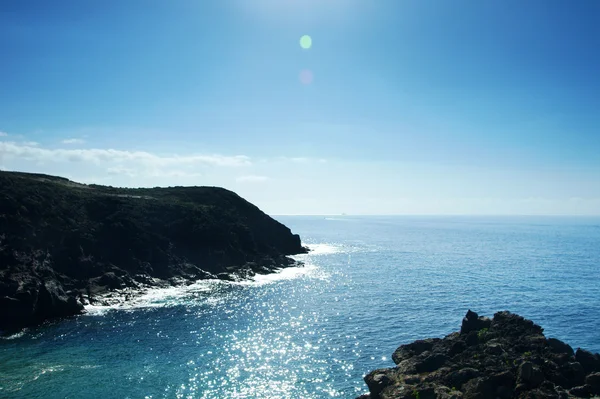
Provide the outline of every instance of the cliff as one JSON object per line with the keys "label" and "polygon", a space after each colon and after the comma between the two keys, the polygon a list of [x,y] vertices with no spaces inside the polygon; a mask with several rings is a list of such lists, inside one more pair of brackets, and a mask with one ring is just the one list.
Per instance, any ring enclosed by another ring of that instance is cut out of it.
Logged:
{"label": "cliff", "polygon": [[515,314],[504,312],[496,313],[493,318],[479,317],[476,313],[469,311],[463,320],[460,332],[453,333],[442,339],[437,338],[420,340],[399,347],[392,357],[397,366],[393,368],[375,370],[364,378],[370,392],[358,399],[437,399],[536,398],[589,398],[600,394],[600,356],[578,348],[576,353],[569,345],[553,338],[546,338],[541,327]]}
{"label": "cliff", "polygon": [[81,313],[84,303],[93,302],[99,294],[114,289],[211,278],[233,279],[249,277],[257,273],[267,273],[295,263],[287,256],[305,252],[298,235],[231,191],[214,187],[180,187],[128,189],[79,184],[60,177],[12,172],[0,172],[0,329],[12,329],[40,323],[48,319]]}

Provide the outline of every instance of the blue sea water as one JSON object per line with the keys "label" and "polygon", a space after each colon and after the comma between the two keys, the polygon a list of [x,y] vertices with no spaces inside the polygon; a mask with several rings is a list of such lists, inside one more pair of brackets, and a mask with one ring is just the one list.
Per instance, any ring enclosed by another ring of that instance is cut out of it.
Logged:
{"label": "blue sea water", "polygon": [[443,336],[458,329],[467,308],[488,316],[501,309],[516,312],[544,326],[546,335],[556,337],[576,346],[600,352],[600,218],[533,217],[278,217],[314,249],[312,253],[303,257],[307,265],[244,283],[201,282],[189,287],[153,291],[127,305],[110,309],[90,308],[87,315],[30,330],[0,340],[0,398],[352,398],[367,390],[361,378],[372,369],[393,366],[390,357],[398,345],[420,338]]}

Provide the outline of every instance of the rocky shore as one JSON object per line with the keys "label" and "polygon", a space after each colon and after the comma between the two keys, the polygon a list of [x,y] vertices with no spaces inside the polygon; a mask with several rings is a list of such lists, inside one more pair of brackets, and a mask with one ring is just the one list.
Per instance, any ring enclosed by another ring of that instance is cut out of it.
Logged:
{"label": "rocky shore", "polygon": [[460,332],[453,333],[442,339],[436,338],[421,340],[401,346],[391,356],[397,367],[372,371],[364,379],[371,393],[359,397],[358,399],[466,399],[555,398],[559,399],[600,397],[600,356],[579,348],[575,351],[567,344],[557,339],[544,337],[542,328],[531,321],[510,312],[498,312],[492,318],[481,317],[469,310],[462,322]]}
{"label": "rocky shore", "polygon": [[307,252],[298,235],[231,191],[215,187],[178,187],[127,189],[76,183],[62,177],[12,172],[0,172],[0,331],[9,331],[42,323],[46,320],[80,314],[86,304],[110,304],[119,296],[134,296],[148,288],[186,284],[203,279],[219,279],[232,281],[250,278],[256,274],[265,274],[299,264],[288,256]]}

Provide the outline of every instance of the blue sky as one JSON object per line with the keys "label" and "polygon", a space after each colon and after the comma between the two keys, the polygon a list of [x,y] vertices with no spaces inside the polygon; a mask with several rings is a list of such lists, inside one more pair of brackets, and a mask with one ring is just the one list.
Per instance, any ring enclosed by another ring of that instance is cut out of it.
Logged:
{"label": "blue sky", "polygon": [[[0,4],[0,168],[63,175],[77,181],[123,186],[216,185],[232,189],[272,214],[600,214],[600,2],[593,0],[570,2],[556,0],[504,1],[357,0],[103,1],[9,1]],[[298,45],[301,35],[311,35],[314,45],[306,51]],[[303,70],[310,70],[315,80],[304,85],[298,77]]]}

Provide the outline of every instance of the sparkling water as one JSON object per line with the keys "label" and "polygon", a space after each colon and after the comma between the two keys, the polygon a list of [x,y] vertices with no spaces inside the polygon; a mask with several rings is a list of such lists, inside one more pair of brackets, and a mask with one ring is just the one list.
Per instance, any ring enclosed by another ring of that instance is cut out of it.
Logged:
{"label": "sparkling water", "polygon": [[314,249],[310,254],[301,256],[307,265],[241,283],[205,281],[183,288],[154,290],[121,306],[111,308],[89,307],[86,315],[33,329],[0,339],[0,398],[353,398],[367,390],[361,378],[372,369],[392,366],[391,354],[398,345],[420,338],[441,337],[458,329],[467,308],[488,316],[499,310],[510,310],[533,320],[544,327],[546,335],[559,338],[574,346],[600,352],[600,218],[534,217],[339,217],[278,217]]}

